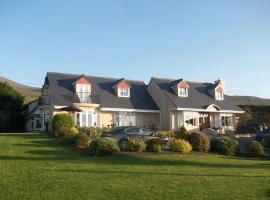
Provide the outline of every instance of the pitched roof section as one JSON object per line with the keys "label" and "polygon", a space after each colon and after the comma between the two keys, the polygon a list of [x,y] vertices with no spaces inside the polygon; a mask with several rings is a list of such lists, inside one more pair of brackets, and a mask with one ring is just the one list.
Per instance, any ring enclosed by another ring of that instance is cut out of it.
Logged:
{"label": "pitched roof section", "polygon": [[222,90],[223,93],[224,91],[224,90],[221,85],[220,83],[213,83],[215,84],[210,83],[208,87],[208,91],[213,91],[214,90],[220,92]]}
{"label": "pitched roof section", "polygon": [[90,82],[89,78],[87,78],[83,73],[78,79],[73,82],[73,86],[75,84],[91,84],[91,80]]}
{"label": "pitched roof section", "polygon": [[127,81],[123,78],[120,79],[114,82],[116,83],[113,83],[113,88],[117,87],[124,88],[131,88],[131,86],[128,81]]}
{"label": "pitched roof section", "polygon": [[179,79],[171,82],[171,87],[178,87],[185,88],[189,88],[189,86],[183,79]]}
{"label": "pitched roof section", "polygon": [[152,78],[152,80],[156,82],[162,92],[164,92],[167,96],[173,103],[176,107],[181,108],[205,109],[208,106],[212,104],[216,105],[222,110],[226,110],[241,111],[241,109],[232,102],[231,97],[224,95],[224,100],[222,101],[215,100],[208,92],[210,88],[217,88],[216,87],[212,87],[216,84],[208,83],[198,83],[187,81],[186,81],[189,86],[189,93],[188,97],[184,98],[179,98],[171,89],[171,83],[176,80],[157,78]]}
{"label": "pitched roof section", "polygon": [[215,91],[220,92],[224,92],[223,88],[219,85],[220,86],[216,87]]}
{"label": "pitched roof section", "polygon": [[[86,76],[91,82],[91,97],[92,103],[100,104],[102,107],[113,108],[136,109],[159,110],[159,109],[147,91],[147,86],[141,81],[136,81],[128,80],[128,82],[132,88],[130,98],[120,98],[116,96],[113,87],[118,79],[110,78],[98,77],[90,76]],[[54,105],[65,106],[70,106],[74,103],[78,103],[80,102],[78,97],[74,91],[72,84],[77,80],[79,75],[48,72],[47,75],[50,84],[52,99]]]}

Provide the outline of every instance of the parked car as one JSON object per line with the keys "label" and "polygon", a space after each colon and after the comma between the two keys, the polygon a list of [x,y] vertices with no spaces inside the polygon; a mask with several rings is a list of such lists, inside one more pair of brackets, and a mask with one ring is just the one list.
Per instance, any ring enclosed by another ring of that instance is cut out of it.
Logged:
{"label": "parked car", "polygon": [[251,122],[253,123],[248,123],[247,125],[239,127],[237,127],[237,132],[240,133],[254,133],[262,131],[267,129],[266,125],[262,122]]}
{"label": "parked car", "polygon": [[270,128],[266,129],[265,130],[256,132],[256,134],[255,139],[260,142],[262,141],[262,140],[265,136],[266,135],[270,134]]}
{"label": "parked car", "polygon": [[[126,149],[128,144],[128,140],[131,138],[140,138],[146,142],[147,141],[154,138],[160,138],[156,136],[155,132],[151,131],[150,129],[137,127],[138,126],[121,126],[111,129],[110,131],[106,131],[101,134],[101,137],[112,137],[116,139],[119,143],[120,148],[121,150],[125,150]],[[163,140],[161,141],[167,142],[168,140],[168,138],[163,137],[159,139]]]}

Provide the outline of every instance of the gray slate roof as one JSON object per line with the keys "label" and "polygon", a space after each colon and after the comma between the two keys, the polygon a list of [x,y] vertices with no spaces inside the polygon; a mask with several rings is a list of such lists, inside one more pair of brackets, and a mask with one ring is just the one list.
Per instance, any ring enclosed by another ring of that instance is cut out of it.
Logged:
{"label": "gray slate roof", "polygon": [[216,84],[208,83],[197,83],[188,81],[184,81],[189,85],[188,93],[188,97],[179,97],[173,92],[171,88],[172,84],[174,84],[176,80],[159,78],[152,78],[152,80],[156,82],[161,90],[164,92],[177,108],[185,108],[204,109],[208,106],[212,104],[218,105],[221,110],[226,110],[241,111],[241,110],[238,106],[234,104],[230,96],[226,95],[224,95],[224,100],[220,101],[215,99],[209,94],[209,90],[215,88]]}
{"label": "gray slate roof", "polygon": [[[91,82],[91,97],[92,103],[100,104],[102,107],[113,108],[137,109],[158,110],[159,109],[147,91],[147,87],[143,81],[137,81],[127,80],[131,86],[131,94],[130,98],[117,97],[113,89],[113,87],[119,79],[99,77],[89,76],[85,75]],[[74,103],[80,103],[79,99],[74,90],[72,83],[82,75],[69,74],[49,72],[47,74],[47,79],[50,85],[51,91],[52,100],[54,105],[65,106],[70,106]]]}

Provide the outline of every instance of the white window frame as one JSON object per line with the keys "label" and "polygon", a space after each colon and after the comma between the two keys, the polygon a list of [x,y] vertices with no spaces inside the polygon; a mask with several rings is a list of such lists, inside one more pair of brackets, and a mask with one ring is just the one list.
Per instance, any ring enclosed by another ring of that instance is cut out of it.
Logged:
{"label": "white window frame", "polygon": [[[83,126],[90,127],[97,127],[98,125],[98,118],[97,113],[98,115],[97,111],[93,110],[87,110],[89,111],[75,112],[75,121],[76,125],[80,126],[81,127],[85,127]],[[85,115],[85,121],[83,124],[83,115]],[[89,120],[89,116],[91,116],[91,120]]]}
{"label": "white window frame", "polygon": [[[138,117],[136,112],[118,112],[115,116],[115,124],[117,124],[117,126],[137,126],[138,122]],[[131,124],[132,122],[131,118],[135,118],[135,121],[132,121],[136,124]],[[120,123],[123,121],[125,121],[124,123]],[[119,118],[123,118],[122,117],[126,119],[121,119]]]}
{"label": "white window frame", "polygon": [[[199,125],[199,114],[198,112],[186,111],[184,113],[184,123],[185,127],[198,127]],[[193,123],[192,124],[185,122],[187,121],[191,121],[192,119]]]}
{"label": "white window frame", "polygon": [[130,89],[128,88],[118,88],[118,96],[121,97],[130,97]]}
{"label": "white window frame", "polygon": [[[183,97],[187,97],[188,95],[188,88],[186,88],[178,87],[178,96]],[[180,93],[183,91],[185,91],[185,93],[183,94]]]}
{"label": "white window frame", "polygon": [[216,100],[223,100],[224,98],[224,94],[225,93],[216,91],[215,94]]}
{"label": "white window frame", "polygon": [[222,127],[233,127],[234,125],[234,116],[231,114],[222,114],[220,117],[220,123]]}
{"label": "white window frame", "polygon": [[89,97],[91,94],[91,85],[89,84],[76,84],[76,92],[79,98],[81,103],[89,103],[89,98],[91,97]]}

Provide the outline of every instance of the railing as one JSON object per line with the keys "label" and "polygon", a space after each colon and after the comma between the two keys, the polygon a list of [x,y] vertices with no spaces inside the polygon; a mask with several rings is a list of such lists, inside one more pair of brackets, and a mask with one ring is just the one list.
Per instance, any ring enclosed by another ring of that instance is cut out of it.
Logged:
{"label": "railing", "polygon": [[100,101],[100,96],[98,95],[92,95],[88,92],[77,92],[78,98],[79,96],[80,103],[91,103],[89,104],[94,103],[99,103]]}

